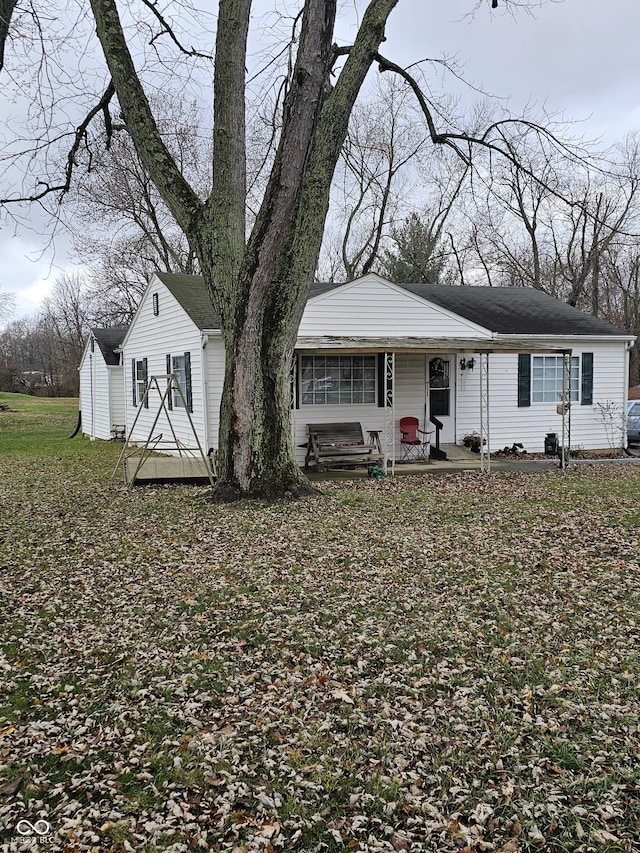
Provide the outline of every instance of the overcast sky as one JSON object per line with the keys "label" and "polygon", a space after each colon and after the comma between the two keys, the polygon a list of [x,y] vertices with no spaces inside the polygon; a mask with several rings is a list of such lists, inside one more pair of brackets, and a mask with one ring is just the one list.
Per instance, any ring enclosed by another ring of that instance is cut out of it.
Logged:
{"label": "overcast sky", "polygon": [[[502,1],[496,11],[490,11],[490,0],[484,0],[472,19],[465,17],[475,4],[474,0],[401,0],[391,17],[383,53],[402,66],[426,58],[454,58],[462,67],[466,79],[496,97],[507,99],[510,111],[516,115],[528,104],[578,122],[576,130],[591,139],[600,137],[609,144],[620,140],[629,132],[640,128],[640,3],[636,0],[547,0],[531,15],[522,10],[514,17],[505,13]],[[54,278],[64,269],[72,268],[73,261],[68,242],[59,236],[51,246],[47,235],[5,226],[0,233],[0,290],[16,292],[18,317],[35,312]],[[363,10],[366,0],[344,3],[341,21],[347,39],[354,8]],[[274,0],[256,0],[256,4],[271,8]]]}

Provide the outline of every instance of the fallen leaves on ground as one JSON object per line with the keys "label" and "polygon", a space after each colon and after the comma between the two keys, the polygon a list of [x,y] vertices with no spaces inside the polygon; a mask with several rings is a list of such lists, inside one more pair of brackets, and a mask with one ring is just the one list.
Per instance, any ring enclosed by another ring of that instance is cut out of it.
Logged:
{"label": "fallen leaves on ground", "polygon": [[289,503],[212,506],[201,489],[175,486],[129,490],[92,478],[70,477],[66,467],[2,459],[0,568],[3,605],[0,710],[0,821],[7,850],[23,850],[18,821],[49,823],[48,849],[56,851],[326,850],[535,851],[636,851],[640,831],[640,776],[638,758],[639,543],[638,466],[607,463],[548,473],[466,474],[324,484],[324,497]]}

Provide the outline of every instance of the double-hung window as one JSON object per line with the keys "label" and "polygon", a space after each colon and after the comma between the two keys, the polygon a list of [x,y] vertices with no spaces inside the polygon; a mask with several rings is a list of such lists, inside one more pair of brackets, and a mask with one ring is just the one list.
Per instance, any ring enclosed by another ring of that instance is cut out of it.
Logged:
{"label": "double-hung window", "polygon": [[140,405],[144,399],[144,404],[148,409],[148,401],[145,397],[145,393],[147,388],[148,376],[148,367],[147,358],[139,359],[132,359],[132,401],[134,406]]}
{"label": "double-hung window", "polygon": [[188,410],[193,412],[192,399],[192,386],[191,373],[190,352],[179,355],[166,355],[167,369],[167,373],[172,374],[180,390],[173,385],[168,398],[169,408],[174,409],[185,408],[185,402]]}
{"label": "double-hung window", "polygon": [[594,356],[592,352],[585,352],[578,356],[570,356],[570,377],[564,377],[564,355],[554,355],[522,354],[518,356],[517,398],[519,407],[527,407],[535,403],[561,403],[566,383],[570,401],[585,406],[593,406],[594,390]]}
{"label": "double-hung window", "polygon": [[327,356],[323,355],[312,356],[301,356],[301,404],[306,405],[339,405],[376,403],[376,355]]}

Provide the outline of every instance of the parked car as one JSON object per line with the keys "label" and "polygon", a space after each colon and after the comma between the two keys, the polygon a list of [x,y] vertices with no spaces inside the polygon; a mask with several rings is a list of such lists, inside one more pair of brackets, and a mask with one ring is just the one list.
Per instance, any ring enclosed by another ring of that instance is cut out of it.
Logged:
{"label": "parked car", "polygon": [[627,404],[627,439],[628,443],[633,444],[640,443],[640,400],[630,400]]}

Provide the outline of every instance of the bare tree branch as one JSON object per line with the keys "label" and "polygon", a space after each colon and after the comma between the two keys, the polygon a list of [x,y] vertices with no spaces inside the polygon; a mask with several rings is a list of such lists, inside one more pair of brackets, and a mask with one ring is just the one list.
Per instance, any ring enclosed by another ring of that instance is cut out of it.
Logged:
{"label": "bare tree branch", "polygon": [[151,0],[142,0],[143,5],[147,7],[161,24],[162,28],[160,32],[156,34],[151,38],[150,43],[152,44],[163,35],[168,35],[180,52],[188,56],[197,57],[212,60],[213,56],[198,51],[194,48],[185,48],[181,43],[175,34],[174,30],[158,8],[156,3]]}
{"label": "bare tree branch", "polygon": [[114,84],[110,81],[103,95],[97,104],[90,111],[75,131],[73,143],[67,156],[67,160],[63,183],[52,185],[47,182],[39,181],[37,186],[44,187],[39,192],[23,197],[15,197],[8,199],[0,199],[0,203],[32,201],[38,201],[53,193],[59,193],[60,199],[70,190],[77,156],[83,144],[87,144],[87,133],[92,121],[98,114],[102,113],[107,131],[107,148],[109,146],[113,128],[109,113],[109,105],[115,93]]}
{"label": "bare tree branch", "polygon": [[179,224],[187,234],[191,232],[195,218],[203,205],[197,195],[181,173],[160,135],[124,36],[115,0],[90,0],[96,24],[96,29],[124,116],[126,125],[141,159]]}

